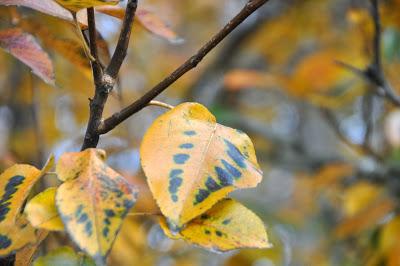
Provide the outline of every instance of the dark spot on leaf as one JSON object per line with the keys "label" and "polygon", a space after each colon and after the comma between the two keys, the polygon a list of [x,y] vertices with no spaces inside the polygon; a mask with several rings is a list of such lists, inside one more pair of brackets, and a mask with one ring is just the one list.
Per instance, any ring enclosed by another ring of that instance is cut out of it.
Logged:
{"label": "dark spot on leaf", "polygon": [[75,213],[75,217],[78,218],[81,214],[82,211],[84,207],[81,203],[76,210]]}
{"label": "dark spot on leaf", "polygon": [[238,148],[232,143],[229,141],[225,139],[224,141],[228,147],[228,151],[227,152],[230,158],[241,168],[246,168],[245,159],[245,158]]}
{"label": "dark spot on leaf", "polygon": [[203,220],[205,220],[210,218],[207,214],[203,214],[199,217]]}
{"label": "dark spot on leaf", "polygon": [[134,203],[134,202],[128,199],[125,199],[123,203],[125,209],[128,211],[133,207]]}
{"label": "dark spot on leaf", "polygon": [[104,211],[107,217],[114,217],[115,216],[115,212],[111,209],[107,209]]}
{"label": "dark spot on leaf", "polygon": [[215,232],[218,237],[222,237],[222,235],[223,235],[221,231],[217,230]]}
{"label": "dark spot on leaf", "polygon": [[110,218],[105,218],[104,220],[104,224],[108,225],[112,224],[111,223],[109,219]]}
{"label": "dark spot on leaf", "polygon": [[208,177],[205,184],[207,188],[209,191],[213,192],[217,191],[222,188],[215,180],[210,177]]}
{"label": "dark spot on leaf", "polygon": [[85,225],[85,232],[88,237],[90,237],[92,234],[92,225],[91,221],[88,221]]}
{"label": "dark spot on leaf", "polygon": [[178,196],[175,194],[177,193],[180,186],[182,185],[183,181],[182,177],[179,175],[183,173],[183,170],[179,169],[173,169],[170,171],[169,178],[170,178],[169,183],[169,188],[168,188],[171,195],[171,198],[173,202],[177,202],[178,200]]}
{"label": "dark spot on leaf", "polygon": [[227,225],[231,222],[231,219],[225,219],[222,223],[222,224]]}
{"label": "dark spot on leaf", "polygon": [[9,247],[12,243],[11,238],[10,240],[7,236],[3,235],[0,234],[0,249],[5,249]]}
{"label": "dark spot on leaf", "polygon": [[205,229],[204,232],[205,234],[210,235],[212,233],[207,229]]}
{"label": "dark spot on leaf", "polygon": [[174,162],[177,164],[185,164],[186,162],[190,157],[188,154],[175,154],[173,158]]}
{"label": "dark spot on leaf", "polygon": [[177,202],[178,200],[178,196],[176,195],[172,195],[171,198],[173,202]]}
{"label": "dark spot on leaf", "polygon": [[195,199],[194,205],[198,204],[204,201],[210,194],[211,193],[207,190],[203,189],[199,189],[198,193],[196,194]]}
{"label": "dark spot on leaf", "polygon": [[226,161],[225,160],[221,160],[224,166],[232,176],[234,176],[236,179],[241,177],[242,174],[241,173],[239,170]]}
{"label": "dark spot on leaf", "polygon": [[88,219],[88,215],[85,213],[83,213],[79,218],[77,221],[79,223],[85,223],[87,220]]}
{"label": "dark spot on leaf", "polygon": [[169,174],[170,178],[178,177],[177,176],[183,173],[183,170],[179,169],[173,169],[172,171],[171,169],[170,176]]}
{"label": "dark spot on leaf", "polygon": [[109,228],[107,227],[106,226],[103,230],[103,236],[107,238],[109,233]]}
{"label": "dark spot on leaf", "polygon": [[20,175],[16,175],[9,179],[9,180],[5,188],[5,191],[0,201],[0,222],[4,220],[5,219],[7,214],[10,210],[9,205],[11,205],[10,200],[11,200],[13,195],[17,192],[18,188],[18,186],[22,184],[25,179],[25,177]]}
{"label": "dark spot on leaf", "polygon": [[229,186],[233,184],[233,179],[229,172],[228,172],[222,168],[221,168],[217,166],[216,168],[215,166],[215,170],[218,176],[219,182],[220,180],[220,185],[224,187]]}
{"label": "dark spot on leaf", "polygon": [[196,135],[196,132],[192,130],[190,131],[184,131],[184,134],[188,136],[192,136]]}
{"label": "dark spot on leaf", "polygon": [[183,179],[178,177],[174,178],[172,178],[169,183],[169,192],[172,194],[176,194],[178,191],[178,189],[181,185],[183,181]]}
{"label": "dark spot on leaf", "polygon": [[183,149],[191,149],[195,146],[191,143],[183,143],[185,144],[181,144],[179,147]]}

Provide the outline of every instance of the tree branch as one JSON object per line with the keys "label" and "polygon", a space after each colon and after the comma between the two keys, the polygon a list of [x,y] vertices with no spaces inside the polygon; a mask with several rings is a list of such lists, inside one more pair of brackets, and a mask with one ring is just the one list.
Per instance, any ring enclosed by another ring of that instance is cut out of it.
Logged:
{"label": "tree branch", "polygon": [[361,70],[348,64],[340,62],[339,65],[348,69],[357,75],[362,77],[372,84],[377,87],[377,95],[382,95],[390,101],[396,106],[400,106],[400,96],[397,95],[388,81],[385,76],[382,65],[381,52],[382,31],[380,14],[379,13],[379,0],[371,0],[371,8],[370,12],[374,25],[373,50],[373,57],[369,66],[365,69]]}
{"label": "tree branch", "polygon": [[96,147],[98,143],[100,134],[98,132],[98,128],[101,123],[104,107],[107,101],[109,93],[114,87],[119,70],[125,58],[129,43],[131,30],[133,23],[137,6],[137,0],[129,0],[126,7],[125,16],[118,43],[116,49],[108,66],[104,72],[103,69],[98,59],[97,45],[96,40],[96,33],[95,20],[93,8],[88,9],[88,22],[90,41],[90,48],[92,55],[96,58],[96,62],[92,62],[92,69],[95,82],[95,94],[93,99],[90,99],[90,114],[83,144],[81,150],[83,150]]}
{"label": "tree branch", "polygon": [[97,36],[95,18],[94,12],[94,8],[88,8],[87,11],[88,24],[89,34],[89,43],[90,51],[91,55],[95,58],[95,61],[91,61],[93,75],[95,82],[96,86],[101,83],[101,78],[103,74],[103,69],[101,64],[99,60],[97,44]]}
{"label": "tree branch", "polygon": [[148,103],[156,97],[185,74],[197,66],[210,51],[211,51],[248,17],[252,14],[259,8],[270,0],[249,0],[243,9],[227,24],[214,36],[195,54],[163,80],[140,98],[124,109],[108,118],[101,124],[98,130],[99,134],[104,134],[108,132],[124,121],[128,118],[148,105]]}
{"label": "tree branch", "polygon": [[123,62],[127,54],[127,51],[129,44],[131,34],[132,26],[137,8],[137,0],[133,0],[128,2],[123,22],[122,27],[117,45],[115,51],[107,68],[105,72],[114,79],[116,79]]}

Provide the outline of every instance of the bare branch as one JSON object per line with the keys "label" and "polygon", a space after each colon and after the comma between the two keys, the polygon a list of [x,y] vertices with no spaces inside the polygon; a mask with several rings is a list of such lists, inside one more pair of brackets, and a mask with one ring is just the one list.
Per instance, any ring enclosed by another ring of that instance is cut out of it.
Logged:
{"label": "bare branch", "polygon": [[270,0],[249,0],[243,9],[227,24],[214,36],[196,53],[167,77],[139,99],[119,112],[106,119],[100,126],[98,130],[100,134],[104,134],[108,132],[124,121],[132,115],[144,108],[152,100],[165,90],[172,84],[189,71],[196,67],[210,51],[211,51],[223,40],[238,26],[248,17],[252,14],[259,8]]}
{"label": "bare branch", "polygon": [[107,68],[105,72],[114,79],[116,79],[119,71],[126,56],[129,44],[132,26],[134,20],[137,7],[137,0],[132,0],[128,2],[119,38],[115,51]]}
{"label": "bare branch", "polygon": [[98,132],[99,125],[101,124],[104,108],[108,98],[109,93],[114,87],[119,70],[125,58],[129,43],[131,30],[133,23],[137,6],[137,0],[128,0],[124,21],[122,27],[117,47],[113,55],[110,63],[104,73],[100,63],[98,60],[98,56],[96,40],[96,35],[95,20],[93,8],[88,9],[88,18],[90,41],[90,49],[92,54],[96,57],[96,61],[91,64],[95,82],[95,94],[93,99],[90,99],[90,114],[83,144],[81,149],[83,150],[96,147],[98,143],[100,134]]}
{"label": "bare branch", "polygon": [[93,56],[95,60],[91,61],[92,67],[93,76],[95,81],[95,84],[100,84],[101,78],[103,74],[103,70],[101,64],[99,60],[97,45],[97,36],[95,18],[94,12],[94,8],[88,8],[87,11],[88,22],[89,36],[89,40],[90,52],[92,56]]}

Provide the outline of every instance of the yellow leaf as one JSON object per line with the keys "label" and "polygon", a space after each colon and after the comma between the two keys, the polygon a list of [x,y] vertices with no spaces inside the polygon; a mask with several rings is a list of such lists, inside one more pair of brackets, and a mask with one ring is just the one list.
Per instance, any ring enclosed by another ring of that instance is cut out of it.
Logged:
{"label": "yellow leaf", "polygon": [[25,208],[25,212],[27,216],[27,218],[34,227],[48,230],[57,231],[64,231],[64,226],[58,214],[55,203],[56,187],[52,187],[37,195],[28,202]]}
{"label": "yellow leaf", "polygon": [[33,262],[33,266],[52,266],[56,265],[75,266],[95,266],[95,263],[89,258],[81,254],[76,253],[72,248],[68,247],[61,247],[47,254],[46,256],[40,257]]}
{"label": "yellow leaf", "polygon": [[147,178],[151,190],[163,214],[169,219],[169,223],[178,229],[184,224],[211,208],[214,204],[223,198],[230,192],[239,188],[255,187],[262,180],[262,173],[258,165],[253,145],[248,136],[242,132],[216,123],[215,117],[202,105],[195,103],[183,103],[156,119],[144,136],[140,151],[142,166]]}
{"label": "yellow leaf", "polygon": [[19,217],[13,225],[1,226],[0,231],[0,257],[5,256],[22,248],[29,244],[37,242],[36,230],[29,223],[24,217]]}
{"label": "yellow leaf", "polygon": [[224,199],[216,204],[212,209],[188,223],[185,228],[175,235],[169,229],[164,218],[160,223],[166,235],[174,239],[183,239],[189,242],[214,251],[222,252],[240,248],[267,248],[272,246],[268,241],[267,234],[263,222],[255,214],[239,203],[231,199]]}
{"label": "yellow leaf", "polygon": [[44,230],[39,230],[37,234],[37,240],[36,240],[34,245],[29,245],[20,250],[16,253],[15,262],[14,266],[24,266],[31,265],[32,262],[35,254],[38,250],[38,248],[43,241],[44,240],[45,240],[48,235],[48,231]]}
{"label": "yellow leaf", "polygon": [[354,235],[358,234],[363,231],[369,229],[373,227],[386,216],[395,209],[395,205],[392,199],[385,198],[378,200],[372,204],[367,208],[353,216],[347,218],[338,225],[334,231],[334,234],[339,238],[343,238]]}
{"label": "yellow leaf", "polygon": [[9,168],[4,172],[0,176],[0,234],[3,234],[3,228],[8,226],[12,227],[15,223],[16,219],[20,212],[23,204],[31,189],[36,182],[40,177],[41,172],[36,168],[32,166],[28,165],[17,164]]}
{"label": "yellow leaf", "polygon": [[87,8],[98,6],[107,5],[114,5],[118,4],[121,0],[55,0],[56,2],[65,8],[71,11],[76,12],[82,9]]}
{"label": "yellow leaf", "polygon": [[248,88],[262,88],[269,87],[272,85],[276,86],[280,85],[280,76],[274,76],[270,74],[255,70],[236,69],[227,73],[224,77],[224,87],[228,90],[233,91],[237,91]]}
{"label": "yellow leaf", "polygon": [[62,155],[56,167],[57,174],[61,180],[67,180],[57,189],[56,196],[56,206],[67,231],[70,236],[77,245],[88,254],[94,258],[98,264],[104,264],[107,256],[110,250],[124,218],[133,205],[136,200],[136,191],[125,179],[104,163],[105,157],[105,151],[94,149],[88,149],[82,152],[72,153],[66,153]]}
{"label": "yellow leaf", "polygon": [[52,166],[54,162],[54,157],[51,156],[42,170],[40,171],[34,167],[29,165],[15,165],[9,168],[0,175],[0,248],[0,256],[6,255],[19,249],[30,243],[34,243],[36,240],[36,231],[28,222],[25,217],[20,215],[21,209],[30,191],[34,185]]}
{"label": "yellow leaf", "polygon": [[344,209],[345,213],[349,216],[355,215],[369,206],[376,201],[382,192],[382,188],[373,184],[366,182],[360,182],[349,188],[345,191],[343,199]]}

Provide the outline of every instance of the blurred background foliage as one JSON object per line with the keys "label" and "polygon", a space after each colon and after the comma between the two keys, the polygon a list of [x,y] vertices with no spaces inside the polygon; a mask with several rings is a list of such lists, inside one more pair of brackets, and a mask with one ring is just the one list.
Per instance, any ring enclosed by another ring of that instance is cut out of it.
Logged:
{"label": "blurred background foliage", "polygon": [[[274,248],[266,250],[243,250],[222,254],[215,254],[164,237],[153,217],[131,217],[127,219],[111,254],[111,265],[252,265],[257,266],[296,265],[400,265],[400,217],[398,213],[400,200],[400,109],[378,95],[375,87],[350,71],[338,65],[335,60],[349,63],[361,69],[367,67],[372,57],[373,22],[369,14],[370,2],[365,0],[272,0],[241,26],[195,70],[180,80],[157,99],[172,104],[188,101],[197,101],[209,107],[222,124],[241,129],[252,136],[264,174],[264,181],[255,189],[233,194],[264,219]],[[0,30],[17,26],[33,34],[50,56],[55,66],[56,86],[47,85],[32,74],[28,68],[8,54],[0,51],[0,168],[4,169],[19,161],[40,165],[51,152],[57,156],[67,151],[77,151],[81,146],[89,113],[88,100],[93,94],[93,83],[89,66],[80,47],[72,25],[62,20],[29,9],[1,6],[0,11]],[[238,11],[246,1],[236,0],[169,1],[141,0],[140,4],[170,26],[179,37],[172,41],[165,40],[135,25],[127,60],[121,72],[119,84],[106,107],[106,117],[140,96],[179,65]],[[143,134],[153,120],[164,111],[149,106],[102,139],[99,146],[108,152],[110,165],[142,189],[136,209],[140,212],[156,212],[157,208],[147,187],[145,178],[140,168],[138,150]],[[400,94],[400,0],[380,0],[383,30],[382,58],[387,79]],[[114,48],[120,24],[120,20],[98,13],[98,31],[106,38],[102,48],[103,59],[107,61],[107,52]],[[67,242],[66,237],[61,232],[46,240],[45,249],[50,250]],[[55,182],[48,176],[48,183]]]}

